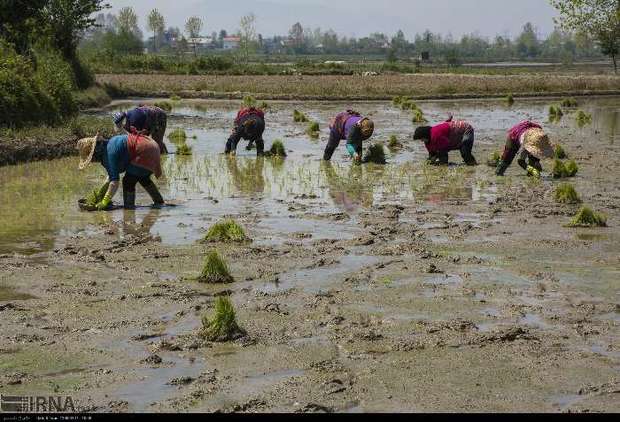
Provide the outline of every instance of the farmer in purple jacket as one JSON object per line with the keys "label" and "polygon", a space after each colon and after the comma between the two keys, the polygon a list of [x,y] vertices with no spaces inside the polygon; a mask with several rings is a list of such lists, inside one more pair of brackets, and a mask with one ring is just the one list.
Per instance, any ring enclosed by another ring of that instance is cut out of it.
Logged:
{"label": "farmer in purple jacket", "polygon": [[361,162],[362,148],[362,141],[369,139],[372,135],[374,131],[374,124],[369,118],[361,116],[358,112],[351,110],[347,110],[336,115],[329,124],[330,130],[330,137],[324,152],[324,160],[329,161],[341,140],[346,139],[346,147],[349,154],[356,162]]}

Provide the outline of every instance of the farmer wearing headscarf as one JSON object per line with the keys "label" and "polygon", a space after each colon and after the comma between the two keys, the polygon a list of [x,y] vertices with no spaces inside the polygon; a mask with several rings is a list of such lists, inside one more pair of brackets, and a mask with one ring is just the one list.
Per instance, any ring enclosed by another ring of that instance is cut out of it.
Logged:
{"label": "farmer wearing headscarf", "polygon": [[413,140],[422,140],[429,154],[428,160],[430,164],[448,165],[448,152],[454,150],[459,150],[466,165],[472,166],[477,165],[476,159],[472,154],[474,139],[474,128],[468,123],[462,120],[454,120],[451,116],[444,122],[434,126],[422,126],[415,129]]}
{"label": "farmer wearing headscarf", "polygon": [[257,156],[263,155],[264,147],[263,133],[265,129],[265,125],[264,112],[258,108],[252,107],[244,107],[238,112],[234,122],[234,127],[225,147],[225,153],[235,155],[238,143],[242,139],[249,140],[248,149],[250,149],[253,142],[256,142]]}
{"label": "farmer wearing headscarf", "polygon": [[[114,123],[119,130],[123,129],[128,133],[135,133],[139,132],[145,135],[147,135],[157,143],[162,154],[167,154],[168,150],[164,142],[164,137],[167,124],[167,116],[164,110],[156,106],[141,105],[126,112],[118,112],[114,114]],[[142,128],[138,130],[137,121],[141,122],[138,126]]]}
{"label": "farmer wearing headscarf", "polygon": [[136,184],[140,183],[150,196],[156,206],[164,205],[164,201],[158,189],[151,179],[152,173],[158,178],[162,175],[160,160],[160,148],[154,140],[140,133],[133,133],[129,134],[118,135],[106,140],[97,133],[96,137],[82,139],[78,141],[78,147],[80,158],[79,169],[83,170],[92,162],[100,162],[108,174],[107,182],[95,193],[95,203],[90,210],[109,210],[112,205],[112,199],[119,187],[120,173],[125,173],[123,180],[123,200],[124,208],[129,209],[135,208]]}
{"label": "farmer wearing headscarf", "polygon": [[511,128],[508,132],[506,144],[501,159],[496,168],[496,175],[503,176],[506,170],[511,164],[518,152],[522,149],[517,163],[532,176],[539,177],[542,170],[540,160],[544,158],[552,158],[554,154],[553,148],[548,137],[539,124],[529,121],[523,121]]}
{"label": "farmer wearing headscarf", "polygon": [[346,148],[350,156],[357,162],[361,162],[362,150],[362,142],[370,138],[374,131],[374,125],[373,121],[357,112],[352,110],[348,110],[338,114],[331,120],[329,125],[330,131],[330,136],[324,152],[324,160],[329,161],[341,140],[346,139]]}

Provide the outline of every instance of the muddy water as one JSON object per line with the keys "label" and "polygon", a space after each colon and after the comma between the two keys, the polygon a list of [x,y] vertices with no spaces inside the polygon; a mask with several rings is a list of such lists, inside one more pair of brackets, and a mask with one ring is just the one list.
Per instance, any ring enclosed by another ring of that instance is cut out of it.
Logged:
{"label": "muddy water", "polygon": [[[0,336],[0,392],[49,394],[49,389],[75,395],[81,407],[98,411],[154,410],[245,411],[536,410],[540,411],[619,410],[613,397],[620,368],[618,316],[619,199],[616,168],[620,165],[619,98],[581,99],[581,108],[593,114],[592,124],[580,128],[569,111],[559,123],[546,123],[549,100],[519,102],[510,108],[496,101],[420,102],[429,121],[442,121],[449,112],[476,125],[475,155],[482,164],[490,151],[501,149],[506,128],[523,117],[542,121],[554,140],[560,139],[581,170],[573,182],[586,203],[608,214],[610,228],[570,229],[563,226],[577,208],[553,203],[554,181],[546,175],[539,183],[527,179],[515,164],[501,180],[487,167],[465,168],[453,152],[449,169],[423,167],[424,147],[410,140],[413,128],[408,114],[383,103],[359,103],[354,106],[375,118],[377,142],[396,134],[404,147],[388,153],[388,166],[351,166],[341,145],[330,164],[320,162],[329,118],[347,104],[272,103],[265,144],[282,138],[289,154],[286,159],[258,158],[241,141],[236,159],[221,155],[238,103],[193,101],[176,104],[169,120],[169,130],[184,128],[194,155],[164,157],[164,178],[157,182],[164,196],[178,206],[151,210],[147,196],[138,188],[138,211],[79,212],[75,201],[103,180],[103,170],[95,166],[78,173],[75,158],[0,168]],[[220,246],[237,281],[230,286],[202,286],[187,279],[198,272],[207,247],[196,243],[213,222],[230,215],[243,224],[254,241],[246,245]],[[250,336],[238,343],[194,345],[203,314],[211,311],[214,295],[231,293],[239,320]],[[321,140],[312,142],[304,133],[305,126],[291,122],[294,107],[321,123]],[[162,363],[146,364],[143,360],[156,352]],[[101,115],[130,105],[117,103]],[[160,347],[162,339],[176,347]]]}
{"label": "muddy water", "polygon": [[[236,159],[230,159],[221,154],[237,108],[236,102],[209,101],[176,102],[169,121],[168,132],[176,128],[185,129],[193,156],[168,156],[164,158],[164,178],[158,182],[165,197],[173,200],[181,206],[159,210],[148,210],[149,198],[138,188],[138,202],[146,206],[134,212],[120,210],[109,213],[82,213],[74,203],[104,179],[104,171],[97,164],[80,173],[73,158],[0,168],[0,212],[3,222],[0,232],[0,252],[34,253],[53,249],[58,237],[98,234],[114,221],[123,221],[127,232],[135,231],[148,232],[161,237],[164,244],[185,244],[200,238],[209,222],[223,215],[235,215],[255,211],[271,215],[257,226],[267,242],[280,239],[293,232],[311,232],[316,238],[329,237],[336,230],[344,239],[353,235],[356,212],[385,201],[404,202],[419,201],[437,205],[446,200],[484,201],[491,200],[497,187],[489,185],[483,172],[456,167],[442,171],[429,170],[419,164],[426,155],[421,145],[411,141],[412,126],[407,114],[383,103],[359,103],[354,106],[373,117],[376,123],[375,141],[383,141],[395,134],[404,145],[400,150],[388,151],[389,166],[352,167],[345,157],[344,144],[337,150],[331,164],[321,163],[320,158],[328,135],[327,124],[332,115],[348,105],[329,103],[272,103],[272,111],[267,115],[266,148],[276,139],[283,140],[289,155],[287,159],[256,159],[253,151],[245,151],[246,141],[241,141]],[[476,156],[483,163],[489,150],[500,149],[505,129],[520,119],[529,118],[544,122],[549,101],[526,101],[509,108],[492,101],[420,102],[430,122],[439,121],[451,113],[476,125]],[[620,138],[620,116],[616,99],[605,98],[583,101],[581,108],[593,114],[593,123],[580,129],[570,113],[550,129],[560,137],[575,133],[603,146],[617,143]],[[347,213],[353,217],[352,224],[289,218],[288,206],[284,201],[293,197],[305,198],[310,196],[314,199],[303,204],[308,213]],[[319,121],[322,129],[320,141],[310,140],[304,133],[305,125],[291,122],[292,109],[302,110],[310,119]],[[131,106],[132,102],[117,102],[106,113]],[[459,153],[452,153],[451,161],[460,162]],[[477,219],[476,214],[462,217]],[[167,140],[173,152],[175,145]]]}

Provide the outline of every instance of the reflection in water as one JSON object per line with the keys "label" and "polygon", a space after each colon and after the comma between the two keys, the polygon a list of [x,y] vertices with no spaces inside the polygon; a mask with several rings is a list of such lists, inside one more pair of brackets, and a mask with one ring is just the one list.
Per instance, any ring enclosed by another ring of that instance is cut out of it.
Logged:
{"label": "reflection in water", "polygon": [[226,164],[234,185],[239,192],[244,194],[263,193],[265,186],[265,180],[263,174],[264,163],[265,159],[262,157],[258,157],[254,160],[250,159],[238,160],[236,156],[226,156]]}

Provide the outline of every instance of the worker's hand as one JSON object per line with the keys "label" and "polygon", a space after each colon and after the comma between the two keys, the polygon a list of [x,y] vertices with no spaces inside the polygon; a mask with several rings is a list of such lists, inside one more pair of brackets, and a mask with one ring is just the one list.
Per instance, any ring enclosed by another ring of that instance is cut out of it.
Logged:
{"label": "worker's hand", "polygon": [[539,171],[535,168],[530,165],[528,165],[527,168],[528,175],[532,176],[536,178],[540,178],[541,176]]}
{"label": "worker's hand", "polygon": [[96,207],[98,211],[103,211],[109,209],[112,203],[111,196],[107,193],[102,200],[96,204]]}
{"label": "worker's hand", "polygon": [[354,153],[353,159],[354,163],[358,164],[361,163],[362,159],[361,154],[357,153],[355,155]]}

